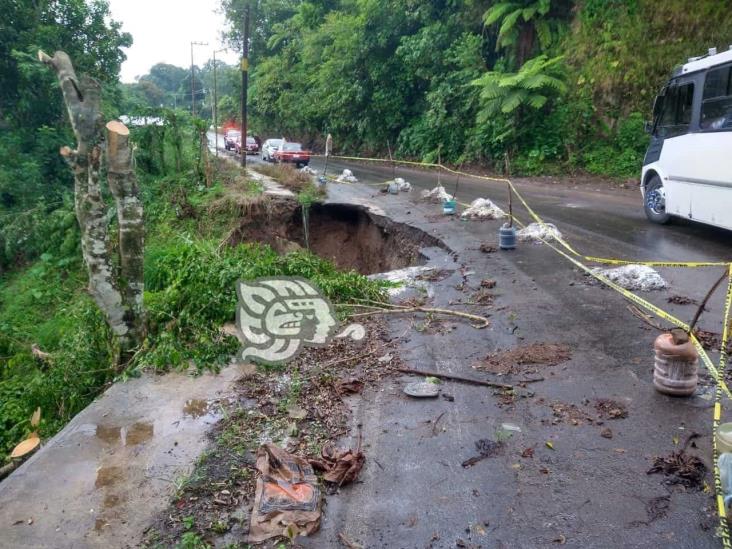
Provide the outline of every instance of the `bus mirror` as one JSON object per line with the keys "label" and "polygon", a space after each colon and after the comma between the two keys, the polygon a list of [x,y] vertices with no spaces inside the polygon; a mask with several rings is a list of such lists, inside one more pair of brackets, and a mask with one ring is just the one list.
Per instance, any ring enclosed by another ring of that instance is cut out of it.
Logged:
{"label": "bus mirror", "polygon": [[645,133],[651,134],[653,130],[653,126],[652,122],[649,121],[645,121],[644,124],[644,129]]}

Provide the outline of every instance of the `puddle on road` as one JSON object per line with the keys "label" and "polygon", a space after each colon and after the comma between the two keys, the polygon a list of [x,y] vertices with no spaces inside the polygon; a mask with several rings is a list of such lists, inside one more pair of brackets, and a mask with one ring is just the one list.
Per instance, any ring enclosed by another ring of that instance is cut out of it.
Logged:
{"label": "puddle on road", "polygon": [[141,422],[137,422],[126,429],[125,444],[127,446],[132,446],[142,444],[152,439],[154,432],[154,427],[152,423]]}
{"label": "puddle on road", "polygon": [[154,434],[154,424],[146,422],[136,422],[129,426],[123,427],[100,424],[96,425],[95,436],[108,445],[119,444],[125,446],[133,446],[143,444],[151,440]]}
{"label": "puddle on road", "polygon": [[209,402],[207,400],[199,399],[191,399],[187,400],[183,408],[183,414],[189,416],[193,418],[199,418],[207,414],[209,410],[210,406]]}
{"label": "puddle on road", "polygon": [[96,488],[100,488],[113,486],[123,479],[124,475],[124,469],[119,466],[102,466],[97,471],[95,486]]}

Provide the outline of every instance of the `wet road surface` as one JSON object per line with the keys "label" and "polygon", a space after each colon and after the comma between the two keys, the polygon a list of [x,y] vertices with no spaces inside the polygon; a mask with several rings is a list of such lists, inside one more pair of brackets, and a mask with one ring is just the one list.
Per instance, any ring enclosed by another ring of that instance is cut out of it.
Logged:
{"label": "wet road surface", "polygon": [[[472,367],[491,352],[529,343],[565,343],[573,350],[570,362],[538,371],[545,380],[517,389],[514,399],[485,388],[444,381],[440,388],[455,399],[412,400],[401,392],[404,384],[415,379],[406,375],[352,400],[354,415],[351,438],[342,443],[355,445],[360,426],[368,462],[358,484],[329,497],[321,531],[303,544],[309,547],[338,547],[340,533],[365,547],[599,547],[718,547],[714,501],[710,493],[665,484],[663,476],[647,474],[655,458],[676,451],[690,433],[701,434],[690,451],[711,466],[711,403],[708,381],[692,399],[674,399],[656,393],[651,383],[653,331],[629,313],[622,298],[609,290],[585,284],[582,276],[552,250],[542,245],[521,245],[515,252],[480,253],[480,243],[496,244],[499,221],[465,222],[439,215],[439,206],[416,202],[411,195],[387,196],[362,185],[331,185],[328,201],[361,203],[440,238],[457,254],[457,260],[437,249],[426,250],[429,266],[450,271],[450,277],[432,284],[433,306],[463,308],[485,277],[497,281],[493,306],[470,307],[470,313],[491,315],[492,327],[478,331],[461,322],[444,321],[442,330],[414,330],[413,319],[391,319],[393,334],[401,334],[401,355],[409,367],[485,378]],[[461,463],[476,454],[476,441],[497,439],[504,423],[515,424],[522,430],[509,438],[502,453],[465,469]],[[613,399],[627,407],[628,418],[598,422],[596,399]],[[693,279],[672,273],[670,291],[644,292],[642,296],[665,305],[668,296]],[[603,236],[605,244],[619,253],[645,249]],[[572,239],[581,232],[553,218]],[[572,407],[582,413],[575,419],[555,411]],[[363,180],[368,176],[354,167],[354,174]],[[496,380],[515,383],[515,379],[500,377]],[[711,325],[720,315],[709,313]],[[678,313],[693,314],[688,306]],[[546,201],[555,200],[548,190]]]}

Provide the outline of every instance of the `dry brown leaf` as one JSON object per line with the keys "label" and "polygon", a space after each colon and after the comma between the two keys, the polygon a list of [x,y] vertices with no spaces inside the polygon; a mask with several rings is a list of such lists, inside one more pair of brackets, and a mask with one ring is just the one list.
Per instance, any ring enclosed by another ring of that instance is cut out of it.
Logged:
{"label": "dry brown leaf", "polygon": [[41,409],[39,406],[34,412],[31,418],[30,422],[31,426],[36,427],[40,424],[41,414]]}
{"label": "dry brown leaf", "polygon": [[40,439],[36,436],[32,436],[18,444],[13,450],[10,455],[11,458],[18,458],[23,456],[31,452],[37,448],[40,443]]}

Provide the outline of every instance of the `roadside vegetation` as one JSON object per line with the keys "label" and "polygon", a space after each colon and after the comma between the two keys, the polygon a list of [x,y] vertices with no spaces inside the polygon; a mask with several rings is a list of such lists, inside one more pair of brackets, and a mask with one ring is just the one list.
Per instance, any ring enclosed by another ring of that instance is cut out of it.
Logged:
{"label": "roadside vegetation", "polygon": [[[252,118],[255,129],[322,147],[325,134],[332,133],[336,152],[386,156],[388,142],[398,157],[476,164],[504,172],[507,156],[512,174],[558,174],[583,171],[613,177],[637,177],[647,141],[642,122],[649,118],[653,99],[675,66],[713,46],[726,48],[732,31],[732,14],[724,2],[671,0],[660,5],[650,0],[508,0],[419,2],[398,0],[285,0],[255,1],[252,49]],[[232,28],[231,45],[239,45],[242,7],[249,0],[226,0],[224,4]]]}
{"label": "roadside vegetation", "polygon": [[[88,275],[81,256],[70,169],[59,156],[59,146],[75,144],[54,76],[34,58],[37,49],[64,49],[72,55],[78,72],[97,76],[103,87],[105,120],[123,111],[117,76],[122,58],[119,48],[130,41],[108,17],[105,2],[86,3],[81,0],[38,4],[38,10],[24,9],[22,3],[0,3],[13,24],[0,43],[9,55],[0,64],[4,86],[0,93],[0,272],[0,460],[35,427],[30,423],[34,410],[41,408],[40,436],[51,437],[115,379],[148,370],[182,369],[194,373],[223,366],[238,349],[238,341],[220,331],[223,324],[234,320],[236,300],[235,280],[268,275],[300,275],[314,280],[334,301],[381,297],[379,286],[354,272],[339,272],[332,264],[302,250],[281,257],[266,245],[243,243],[231,247],[225,239],[252,205],[267,200],[261,184],[243,176],[238,167],[213,163],[213,177],[209,177],[201,151],[200,128],[207,126],[180,110],[166,109],[158,112],[159,123],[133,129],[138,176],[145,210],[145,276],[146,336],[129,363],[118,364],[114,340],[104,318],[87,291]],[[109,214],[110,235],[115,235],[116,216]],[[59,17],[70,22],[67,28],[55,24]],[[81,31],[91,25],[96,32]]]}

